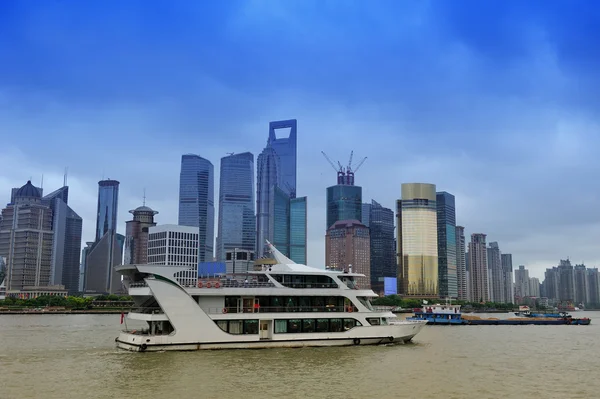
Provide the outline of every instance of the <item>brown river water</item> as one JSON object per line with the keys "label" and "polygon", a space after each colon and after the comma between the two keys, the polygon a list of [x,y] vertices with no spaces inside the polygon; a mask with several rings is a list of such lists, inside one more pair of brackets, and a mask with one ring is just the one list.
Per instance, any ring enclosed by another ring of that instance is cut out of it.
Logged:
{"label": "brown river water", "polygon": [[[600,312],[575,312],[574,317],[592,317],[591,326],[426,326],[411,344],[391,346],[210,351],[190,352],[132,353],[115,349],[114,340],[121,328],[118,315],[0,315],[0,399],[38,398],[42,399],[99,398],[333,398],[537,398],[600,398]],[[488,315],[494,317],[508,317],[508,315]]]}

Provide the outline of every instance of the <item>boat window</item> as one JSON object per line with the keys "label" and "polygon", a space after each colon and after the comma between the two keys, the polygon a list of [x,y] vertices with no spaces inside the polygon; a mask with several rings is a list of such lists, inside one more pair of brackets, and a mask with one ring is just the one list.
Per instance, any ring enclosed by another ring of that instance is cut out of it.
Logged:
{"label": "boat window", "polygon": [[301,320],[297,319],[292,319],[294,320],[288,320],[288,324],[287,331],[289,333],[300,333],[301,331]]}
{"label": "boat window", "polygon": [[339,332],[343,331],[342,320],[343,319],[330,319],[330,331],[333,332]]}
{"label": "boat window", "polygon": [[275,320],[275,333],[287,333],[287,320]]}
{"label": "boat window", "polygon": [[328,332],[329,330],[329,319],[317,319],[316,326],[316,332]]}
{"label": "boat window", "polygon": [[306,333],[310,333],[315,332],[315,320],[313,319],[304,319],[303,322],[302,331]]}
{"label": "boat window", "polygon": [[258,320],[244,320],[244,334],[258,334]]}
{"label": "boat window", "polygon": [[233,321],[229,321],[229,331],[227,331],[231,334],[242,334],[243,332],[243,325],[241,320],[239,321],[235,321],[231,320]]}
{"label": "boat window", "polygon": [[217,324],[223,331],[227,332],[228,330],[228,321],[226,320],[219,320],[218,319]]}
{"label": "boat window", "polygon": [[303,275],[271,274],[271,277],[281,284],[287,287],[292,288],[338,288],[338,286],[332,278],[328,276],[324,275]]}
{"label": "boat window", "polygon": [[348,288],[353,289],[357,289],[356,283],[354,281],[353,277],[347,276],[343,276],[345,277],[340,277],[341,280]]}
{"label": "boat window", "polygon": [[378,318],[368,318],[366,319],[369,324],[373,326],[380,325],[380,319]]}
{"label": "boat window", "polygon": [[357,297],[357,298],[361,303],[362,304],[368,309],[372,311],[373,311],[373,307],[372,307],[370,299],[366,297]]}
{"label": "boat window", "polygon": [[388,319],[386,318],[381,318],[381,325],[389,325]]}

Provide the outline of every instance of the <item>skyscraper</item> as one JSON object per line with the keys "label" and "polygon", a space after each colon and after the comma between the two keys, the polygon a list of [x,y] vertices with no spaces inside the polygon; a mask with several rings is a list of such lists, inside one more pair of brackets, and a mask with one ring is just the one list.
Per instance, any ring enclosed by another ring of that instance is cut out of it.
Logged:
{"label": "skyscraper", "polygon": [[504,281],[502,277],[502,272],[501,255],[498,243],[496,242],[490,242],[487,251],[487,260],[488,278],[490,301],[492,302],[505,303],[505,296]]}
{"label": "skyscraper", "polygon": [[587,303],[588,286],[588,282],[586,278],[586,268],[584,264],[575,265],[574,270],[574,279],[575,293],[575,297],[574,301],[576,305],[583,304]]}
{"label": "skyscraper", "polygon": [[304,197],[294,198],[290,200],[290,242],[289,249],[290,247],[289,258],[292,259],[295,263],[306,264],[307,262],[307,196]]}
{"label": "skyscraper", "polygon": [[119,185],[119,181],[107,179],[99,181],[98,202],[97,212],[96,233],[95,241],[99,241],[109,230],[115,231],[117,227],[118,201]]}
{"label": "skyscraper", "polygon": [[64,285],[69,293],[74,293],[79,291],[80,266],[80,255],[82,235],[82,227],[83,219],[74,211],[68,205],[68,186],[64,186],[47,195],[42,198],[42,202],[52,209],[53,250],[52,251],[52,268],[50,280],[50,285]]}
{"label": "skyscraper", "polygon": [[123,264],[144,264],[148,263],[148,242],[149,228],[157,225],[154,221],[154,216],[159,213],[146,206],[144,200],[144,205],[128,212],[133,215],[133,219],[126,222],[125,248],[123,258]]}
{"label": "skyscraper", "polygon": [[123,252],[125,240],[124,236],[116,233],[117,223],[118,201],[119,182],[111,179],[99,181],[96,240],[87,250],[87,257],[85,261],[85,281],[84,286],[86,291],[92,291],[100,293],[116,293],[122,291],[121,282],[121,276],[115,272],[114,267],[122,263]]}
{"label": "skyscraper", "polygon": [[357,220],[336,221],[327,231],[326,240],[326,266],[335,269],[348,271],[351,266],[352,272],[364,274],[366,277],[357,278],[357,282],[361,289],[369,289],[371,280],[370,273],[370,246],[369,229]]}
{"label": "skyscraper", "polygon": [[597,268],[587,268],[586,271],[587,286],[588,288],[587,303],[597,306],[600,305],[600,275]]}
{"label": "skyscraper", "polygon": [[501,254],[502,276],[504,283],[504,296],[507,303],[514,303],[513,275],[512,256],[511,254]]}
{"label": "skyscraper", "polygon": [[487,302],[490,300],[488,284],[487,250],[486,245],[486,234],[476,234],[471,234],[471,240],[469,244],[469,260],[470,288],[471,292],[470,297],[473,302]]}
{"label": "skyscraper", "polygon": [[[296,198],[297,140],[297,125],[296,120],[270,122],[269,128],[269,136],[266,147],[257,158],[257,193],[256,197],[257,205],[256,250],[258,258],[264,256],[265,252],[266,238],[275,244],[271,239],[275,234],[280,235],[285,234],[281,229],[276,233],[271,230],[274,225],[282,226],[280,222],[276,223],[273,219],[276,216],[272,213],[276,208],[280,209],[282,204],[275,205],[271,202],[276,198],[282,199],[281,194],[285,193],[290,200]],[[276,131],[290,128],[288,137],[277,137]],[[280,192],[275,193],[275,187],[279,187]],[[286,241],[280,238],[280,242]]]}
{"label": "skyscraper", "polygon": [[455,196],[446,192],[436,192],[437,214],[438,256],[438,268],[440,297],[458,298],[457,263]]}
{"label": "skyscraper", "polygon": [[248,152],[226,156],[221,159],[219,197],[218,232],[216,257],[218,261],[223,262],[227,251],[236,249],[252,251],[256,250],[256,225],[254,191],[254,155]]}
{"label": "skyscraper", "polygon": [[271,206],[269,214],[272,215],[269,219],[270,223],[269,230],[271,236],[266,238],[283,254],[297,263],[306,264],[307,243],[307,197],[294,198],[290,198],[287,193],[277,186],[272,190],[272,197],[269,202]]}
{"label": "skyscraper", "polygon": [[422,297],[439,297],[438,282],[439,278],[438,271],[437,212],[435,185],[420,183],[401,184],[402,199],[397,202],[397,229],[398,245],[397,249],[398,277],[398,291],[400,295]]}
{"label": "skyscraper", "polygon": [[383,292],[384,288],[384,277],[391,277],[395,278],[397,275],[397,268],[395,258],[394,225],[394,214],[392,210],[384,207],[373,199],[371,204],[362,204],[362,214],[363,224],[370,229],[370,264],[371,287],[375,292]]}
{"label": "skyscraper", "polygon": [[338,184],[327,188],[327,228],[332,226],[336,222],[340,220],[362,220],[362,187],[358,186],[342,184]]}
{"label": "skyscraper", "polygon": [[514,273],[515,275],[515,296],[520,303],[522,299],[530,296],[529,289],[529,272],[524,265],[520,265],[518,269],[516,269]]}
{"label": "skyscraper", "polygon": [[469,299],[468,290],[468,283],[466,261],[466,243],[463,226],[456,226],[456,251],[457,277],[458,299],[465,301]]}
{"label": "skyscraper", "polygon": [[561,260],[557,268],[559,277],[559,300],[565,302],[574,302],[576,298],[575,295],[575,286],[574,269],[569,259],[565,260]]}
{"label": "skyscraper", "polygon": [[52,209],[41,202],[41,192],[29,181],[14,193],[14,202],[2,210],[2,217],[0,221],[0,257],[6,257],[6,291],[21,290],[25,287],[31,287],[48,286],[51,280],[53,235],[52,228]]}
{"label": "skyscraper", "polygon": [[184,226],[199,227],[199,262],[213,261],[214,237],[214,168],[211,162],[197,155],[191,154],[184,154],[181,160],[180,185],[179,198],[179,213],[178,224]]}

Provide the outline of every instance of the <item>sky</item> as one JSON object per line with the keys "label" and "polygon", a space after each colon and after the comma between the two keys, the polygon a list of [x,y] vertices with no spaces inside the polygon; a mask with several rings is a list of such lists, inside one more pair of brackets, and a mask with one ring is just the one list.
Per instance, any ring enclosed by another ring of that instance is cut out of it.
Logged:
{"label": "sky", "polygon": [[456,196],[458,224],[465,226],[466,234],[484,233],[506,253],[513,253],[514,268],[524,264],[536,278],[565,258],[591,266],[600,266],[600,224],[598,176],[600,172],[600,84],[600,4],[594,1],[518,1],[274,0],[186,1],[50,0],[0,3],[0,204],[9,202],[11,188],[23,185],[30,178],[39,186],[42,175],[46,194],[62,185],[64,170],[68,166],[69,204],[84,220],[84,242],[94,238],[98,180],[104,177],[120,180],[119,232],[124,233],[129,210],[141,205],[145,187],[148,205],[158,211],[157,223],[177,223],[180,156],[184,153],[197,153],[214,163],[217,193],[219,160],[229,152],[260,153],[267,141],[269,120],[298,119],[298,196],[308,196],[308,263],[319,268],[324,266],[325,188],[336,183],[336,175],[320,151],[345,164],[352,149],[356,159],[369,157],[357,173],[355,182],[363,187],[363,203],[374,199],[393,210],[402,183],[427,182]]}

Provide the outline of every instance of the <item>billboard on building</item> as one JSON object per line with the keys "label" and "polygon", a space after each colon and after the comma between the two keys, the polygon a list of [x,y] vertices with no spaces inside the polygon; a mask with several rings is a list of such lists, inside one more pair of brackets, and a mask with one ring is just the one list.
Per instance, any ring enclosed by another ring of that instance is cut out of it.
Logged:
{"label": "billboard on building", "polygon": [[397,278],[395,277],[384,277],[384,295],[397,295]]}
{"label": "billboard on building", "polygon": [[226,273],[226,266],[224,262],[201,262],[198,266],[198,276],[212,276]]}

